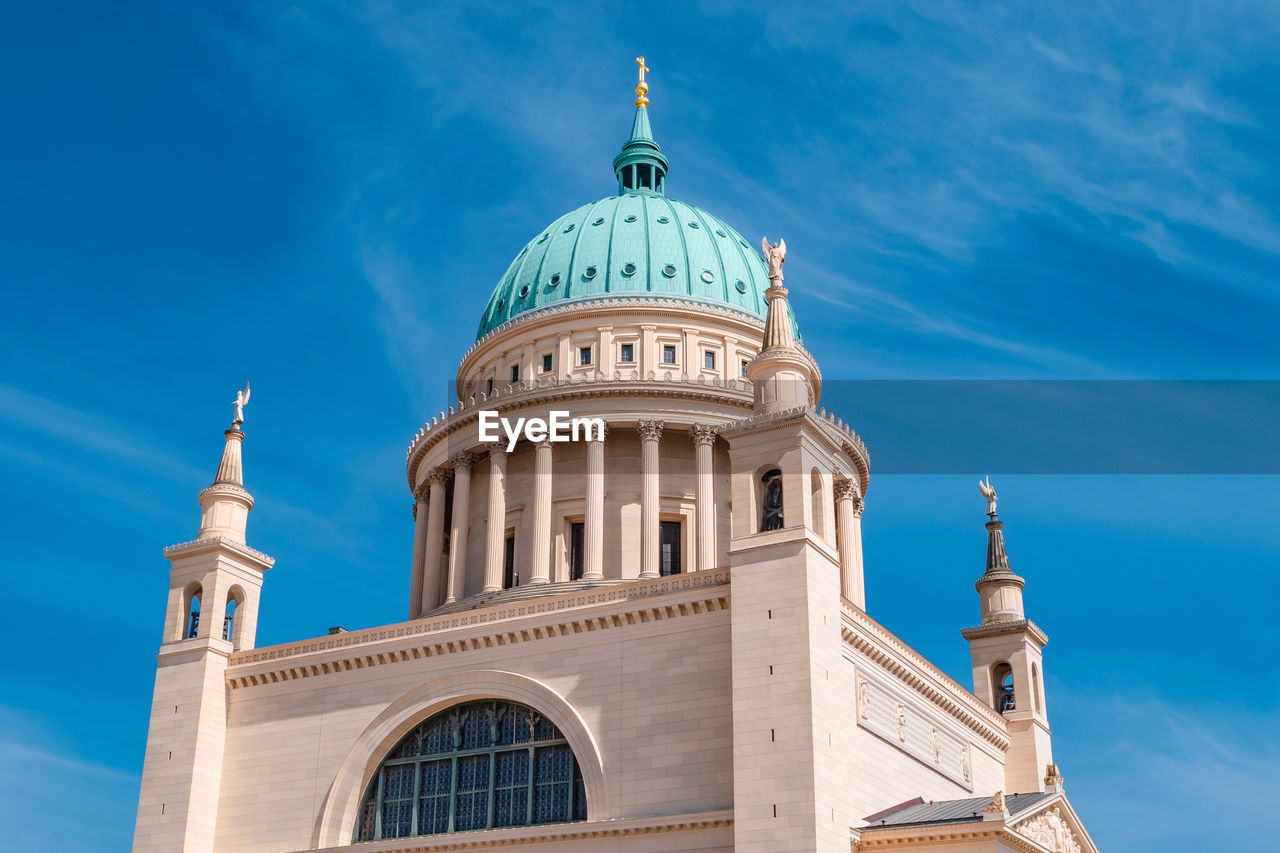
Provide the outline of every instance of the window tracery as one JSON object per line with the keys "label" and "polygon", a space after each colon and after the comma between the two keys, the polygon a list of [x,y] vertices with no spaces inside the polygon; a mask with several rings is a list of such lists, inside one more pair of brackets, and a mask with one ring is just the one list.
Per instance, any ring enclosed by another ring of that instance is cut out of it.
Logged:
{"label": "window tracery", "polygon": [[552,722],[530,707],[510,702],[487,700],[459,705],[436,714],[417,726],[392,749],[372,778],[358,814],[355,842],[501,827],[586,820],[586,799],[581,771],[563,734]]}

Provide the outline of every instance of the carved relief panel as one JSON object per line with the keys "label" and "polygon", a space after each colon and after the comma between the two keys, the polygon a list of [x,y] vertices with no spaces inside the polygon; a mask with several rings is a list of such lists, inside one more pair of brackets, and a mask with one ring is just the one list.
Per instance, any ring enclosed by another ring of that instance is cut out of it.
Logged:
{"label": "carved relief panel", "polygon": [[857,726],[869,731],[972,792],[972,753],[968,740],[958,735],[943,719],[917,704],[913,698],[859,672],[855,677]]}
{"label": "carved relief panel", "polygon": [[1015,831],[1055,853],[1082,853],[1082,847],[1075,837],[1058,807],[1055,806],[1016,826]]}

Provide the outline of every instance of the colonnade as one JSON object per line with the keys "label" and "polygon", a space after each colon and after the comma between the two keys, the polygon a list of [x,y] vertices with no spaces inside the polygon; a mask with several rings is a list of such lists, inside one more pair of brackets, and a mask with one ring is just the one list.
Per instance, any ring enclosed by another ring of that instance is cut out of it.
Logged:
{"label": "colonnade", "polygon": [[[415,523],[411,618],[465,596],[472,468],[484,457],[465,451],[449,457],[446,464],[433,468],[415,495],[414,513]],[[666,425],[661,421],[649,420],[636,423],[641,442],[641,578],[660,577],[660,535],[659,448]],[[583,534],[583,580],[604,578],[605,494],[605,443],[610,431],[607,427],[604,434],[586,441],[586,487]],[[552,525],[553,443],[544,440],[535,445],[529,585],[551,583]],[[488,477],[488,525],[485,542],[483,592],[503,589],[506,528],[507,453],[502,443],[485,444],[490,462]],[[718,435],[716,426],[700,424],[692,428],[696,459],[696,569],[707,569],[716,565],[716,522],[712,450]],[[447,560],[444,555],[445,487],[451,474],[454,480]]]}
{"label": "colonnade", "polygon": [[[416,495],[411,618],[465,597],[472,468],[483,456],[464,451],[450,456],[445,464],[431,469]],[[660,532],[659,449],[666,425],[660,420],[641,420],[635,425],[641,441],[641,472],[640,579],[660,577]],[[690,433],[695,449],[695,569],[707,569],[716,566],[716,507],[714,497],[713,448],[719,434],[715,425],[694,424]],[[834,485],[842,596],[860,607],[865,607],[860,526],[863,505],[857,481],[837,474]],[[552,527],[553,443],[544,440],[535,445],[529,585],[551,583]],[[503,589],[506,534],[507,451],[500,442],[485,444],[490,462],[488,473],[488,523],[485,541],[482,592]],[[605,479],[604,446],[609,429],[586,442],[586,487],[583,534],[583,580],[603,579]],[[454,479],[447,559],[444,552],[446,483],[451,475]]]}

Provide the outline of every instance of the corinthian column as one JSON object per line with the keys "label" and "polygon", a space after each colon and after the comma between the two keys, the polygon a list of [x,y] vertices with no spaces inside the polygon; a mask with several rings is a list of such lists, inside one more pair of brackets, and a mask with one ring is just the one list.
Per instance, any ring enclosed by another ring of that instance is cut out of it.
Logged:
{"label": "corinthian column", "polygon": [[533,534],[530,584],[541,584],[550,582],[549,563],[550,559],[551,537],[552,457],[552,444],[545,440],[536,444],[534,484]]}
{"label": "corinthian column", "polygon": [[586,498],[584,533],[584,548],[585,554],[583,579],[598,579],[603,577],[604,497],[604,435],[598,440],[587,441]]}
{"label": "corinthian column", "polygon": [[697,545],[697,559],[695,570],[702,571],[714,568],[716,563],[716,541],[713,466],[713,447],[718,435],[717,427],[704,424],[693,425],[692,434],[695,446]]}
{"label": "corinthian column", "polygon": [[641,578],[659,578],[659,443],[664,426],[663,421],[638,421],[637,426],[642,442],[641,556]]}
{"label": "corinthian column", "polygon": [[415,524],[411,574],[411,592],[408,619],[416,619],[422,612],[423,574],[428,514],[427,508],[428,488],[425,482],[414,491],[415,501],[411,508]]}
{"label": "corinthian column", "polygon": [[863,589],[860,523],[862,504],[856,482],[843,476],[835,479],[835,491],[838,527],[837,540],[841,569],[841,596],[865,610],[865,595]]}
{"label": "corinthian column", "polygon": [[448,570],[448,593],[445,604],[463,598],[465,594],[467,559],[467,538],[469,525],[470,475],[476,460],[471,454],[464,452],[450,457],[454,472],[454,486]]}
{"label": "corinthian column", "polygon": [[423,561],[418,568],[422,575],[420,612],[428,612],[441,605],[443,598],[442,558],[443,554],[444,530],[445,487],[449,474],[447,469],[438,466],[429,471],[427,477],[428,493],[426,531]]}
{"label": "corinthian column", "polygon": [[489,480],[486,556],[483,592],[502,590],[505,550],[505,530],[506,508],[505,486],[507,455],[501,442],[493,442],[485,445],[489,452],[490,469]]}

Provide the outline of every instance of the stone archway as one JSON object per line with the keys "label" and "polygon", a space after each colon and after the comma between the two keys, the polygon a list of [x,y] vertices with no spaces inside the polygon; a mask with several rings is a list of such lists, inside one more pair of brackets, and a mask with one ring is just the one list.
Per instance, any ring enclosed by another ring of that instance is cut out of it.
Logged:
{"label": "stone archway", "polygon": [[568,741],[582,772],[589,820],[597,820],[609,815],[601,750],[581,715],[558,693],[543,683],[523,675],[495,670],[484,670],[453,674],[433,680],[401,696],[376,716],[356,739],[339,768],[317,817],[313,846],[323,848],[350,844],[355,827],[360,798],[369,777],[379,765],[389,750],[420,721],[459,702],[481,699],[497,699],[515,701],[536,709],[557,725]]}

